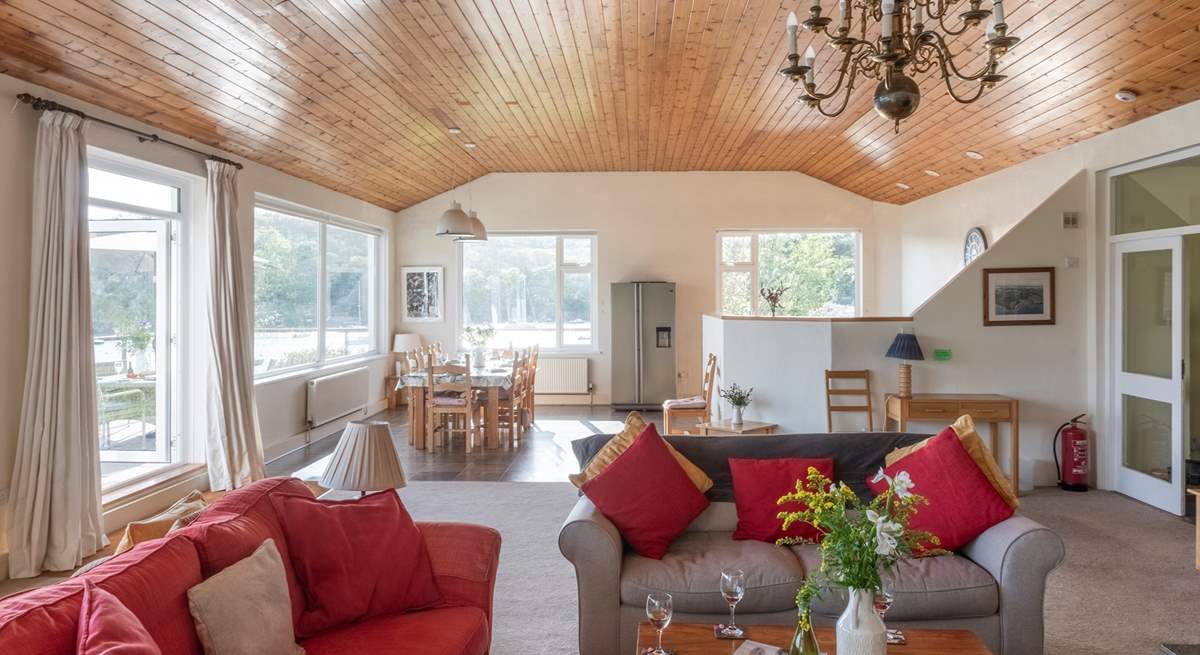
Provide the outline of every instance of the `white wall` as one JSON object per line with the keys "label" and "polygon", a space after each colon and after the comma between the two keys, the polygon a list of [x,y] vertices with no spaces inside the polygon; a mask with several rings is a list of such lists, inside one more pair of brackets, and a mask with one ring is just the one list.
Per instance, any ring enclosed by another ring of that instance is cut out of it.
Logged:
{"label": "white wall", "polygon": [[459,304],[457,247],[451,241],[433,236],[435,223],[452,199],[474,204],[489,231],[588,230],[598,234],[598,352],[590,357],[596,403],[609,402],[609,288],[611,282],[633,280],[665,280],[677,283],[678,387],[680,394],[699,392],[701,364],[701,316],[715,307],[715,233],[722,229],[846,227],[863,230],[864,312],[878,314],[880,301],[875,291],[877,277],[894,278],[894,270],[881,271],[876,262],[881,243],[876,236],[875,202],[795,172],[649,172],[645,173],[495,173],[398,213],[397,267],[405,265],[440,265],[446,267],[447,320],[442,323],[400,323],[399,296],[394,303],[398,328],[453,347]]}
{"label": "white wall", "polygon": [[[0,491],[9,487],[17,439],[27,344],[31,236],[32,166],[38,114],[23,105],[0,116],[0,217],[6,237],[0,241],[0,271],[6,283],[0,288],[0,335],[0,368],[5,372],[0,387]],[[257,164],[244,162],[246,168],[239,173],[240,215],[244,252],[244,270],[252,272],[253,194],[262,193],[384,228],[390,238],[395,213]],[[259,384],[257,390],[264,445],[268,453],[276,453],[296,441],[292,438],[304,430],[304,384],[306,375]],[[87,139],[91,145],[203,177],[205,163],[198,157],[163,144],[141,144],[131,135],[100,125],[90,126]],[[56,100],[101,118],[147,131],[218,154],[210,148],[164,132],[11,77],[0,75],[0,106],[12,107],[17,93],[25,92]],[[383,400],[383,377],[390,365],[390,355],[372,361],[372,401],[378,404]],[[0,554],[5,553],[3,509],[7,503],[0,503]],[[193,299],[193,306],[204,307],[204,299]]]}

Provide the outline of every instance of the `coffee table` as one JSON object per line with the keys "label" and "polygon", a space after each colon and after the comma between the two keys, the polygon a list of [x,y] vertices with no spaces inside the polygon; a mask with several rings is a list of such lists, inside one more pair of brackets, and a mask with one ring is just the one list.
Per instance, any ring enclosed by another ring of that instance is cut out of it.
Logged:
{"label": "coffee table", "polygon": [[[898,655],[990,655],[991,651],[971,631],[932,629],[902,628],[908,644],[888,646],[888,653]],[[712,624],[672,623],[664,633],[663,638],[664,649],[672,650],[678,655],[730,655],[741,644],[743,640],[719,640],[714,637]],[[795,626],[765,625],[744,625],[748,639],[786,649],[794,633]],[[647,623],[642,623],[639,628],[637,653],[642,653],[644,649],[655,647],[656,631]],[[816,633],[822,650],[830,655],[835,653],[835,630],[830,627],[817,627]]]}

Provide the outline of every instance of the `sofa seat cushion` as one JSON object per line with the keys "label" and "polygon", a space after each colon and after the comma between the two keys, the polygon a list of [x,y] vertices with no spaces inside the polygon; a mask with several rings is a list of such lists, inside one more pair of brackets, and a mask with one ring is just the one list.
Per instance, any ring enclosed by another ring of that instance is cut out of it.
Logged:
{"label": "sofa seat cushion", "polygon": [[[939,556],[901,559],[883,578],[891,582],[894,595],[893,604],[886,616],[887,621],[904,621],[937,620],[992,616],[997,612],[999,595],[996,581],[983,569],[966,557],[951,554]],[[838,617],[844,609],[846,601],[844,595],[836,591],[830,591],[813,604],[817,614],[829,617]],[[808,570],[817,570],[820,565],[819,547],[813,544],[792,547]]]}
{"label": "sofa seat cushion", "polygon": [[789,549],[757,541],[733,541],[731,532],[686,532],[676,540],[661,560],[648,559],[631,553],[625,555],[621,573],[620,594],[622,604],[637,606],[644,605],[647,594],[654,591],[664,591],[672,594],[674,611],[678,613],[722,613],[728,611],[728,606],[719,590],[720,570],[735,566],[746,573],[746,590],[744,598],[738,605],[738,611],[752,613],[781,611],[794,607],[795,596],[804,579],[805,570],[797,557]]}
{"label": "sofa seat cushion", "polygon": [[447,607],[408,613],[388,615],[359,622],[324,632],[300,642],[307,655],[434,655],[487,655],[490,645],[490,627],[483,610],[473,607]]}

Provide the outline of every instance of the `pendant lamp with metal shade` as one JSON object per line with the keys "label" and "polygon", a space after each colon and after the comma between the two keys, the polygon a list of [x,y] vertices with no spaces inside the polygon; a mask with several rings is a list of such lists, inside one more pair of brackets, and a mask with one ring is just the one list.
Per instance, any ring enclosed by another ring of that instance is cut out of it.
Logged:
{"label": "pendant lamp with metal shade", "polygon": [[446,236],[459,238],[464,237],[473,237],[475,233],[470,217],[462,209],[460,203],[453,201],[450,208],[442,214],[437,224],[435,236]]}
{"label": "pendant lamp with metal shade", "polygon": [[468,217],[470,220],[473,232],[470,236],[459,237],[454,240],[458,241],[487,241],[488,237],[486,228],[478,216],[475,210],[468,211]]}

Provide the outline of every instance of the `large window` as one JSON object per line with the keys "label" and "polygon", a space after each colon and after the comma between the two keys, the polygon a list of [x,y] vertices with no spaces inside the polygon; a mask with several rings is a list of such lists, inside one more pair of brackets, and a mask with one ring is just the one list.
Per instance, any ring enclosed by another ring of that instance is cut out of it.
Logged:
{"label": "large window", "polygon": [[306,367],[316,367],[332,361],[369,354],[378,351],[379,287],[380,233],[333,217],[277,202],[261,201],[255,210],[254,249],[255,290],[255,373],[268,374]]}
{"label": "large window", "polygon": [[461,294],[462,300],[461,327],[490,325],[496,331],[488,346],[497,348],[524,347],[536,344],[544,349],[591,350],[595,348],[595,260],[596,238],[589,234],[531,234],[527,235],[489,235],[488,241],[462,241]]}
{"label": "large window", "polygon": [[860,313],[859,282],[860,233],[847,231],[723,232],[717,234],[717,305],[722,315],[769,315],[768,303],[760,296],[763,289],[785,288],[778,316],[824,317],[854,316]]}
{"label": "large window", "polygon": [[189,217],[190,178],[98,151],[90,151],[88,172],[90,288],[98,407],[98,433],[103,487],[110,488],[143,476],[180,459],[181,414],[177,380],[179,351],[184,332],[180,324],[181,289],[179,271],[182,225]]}

